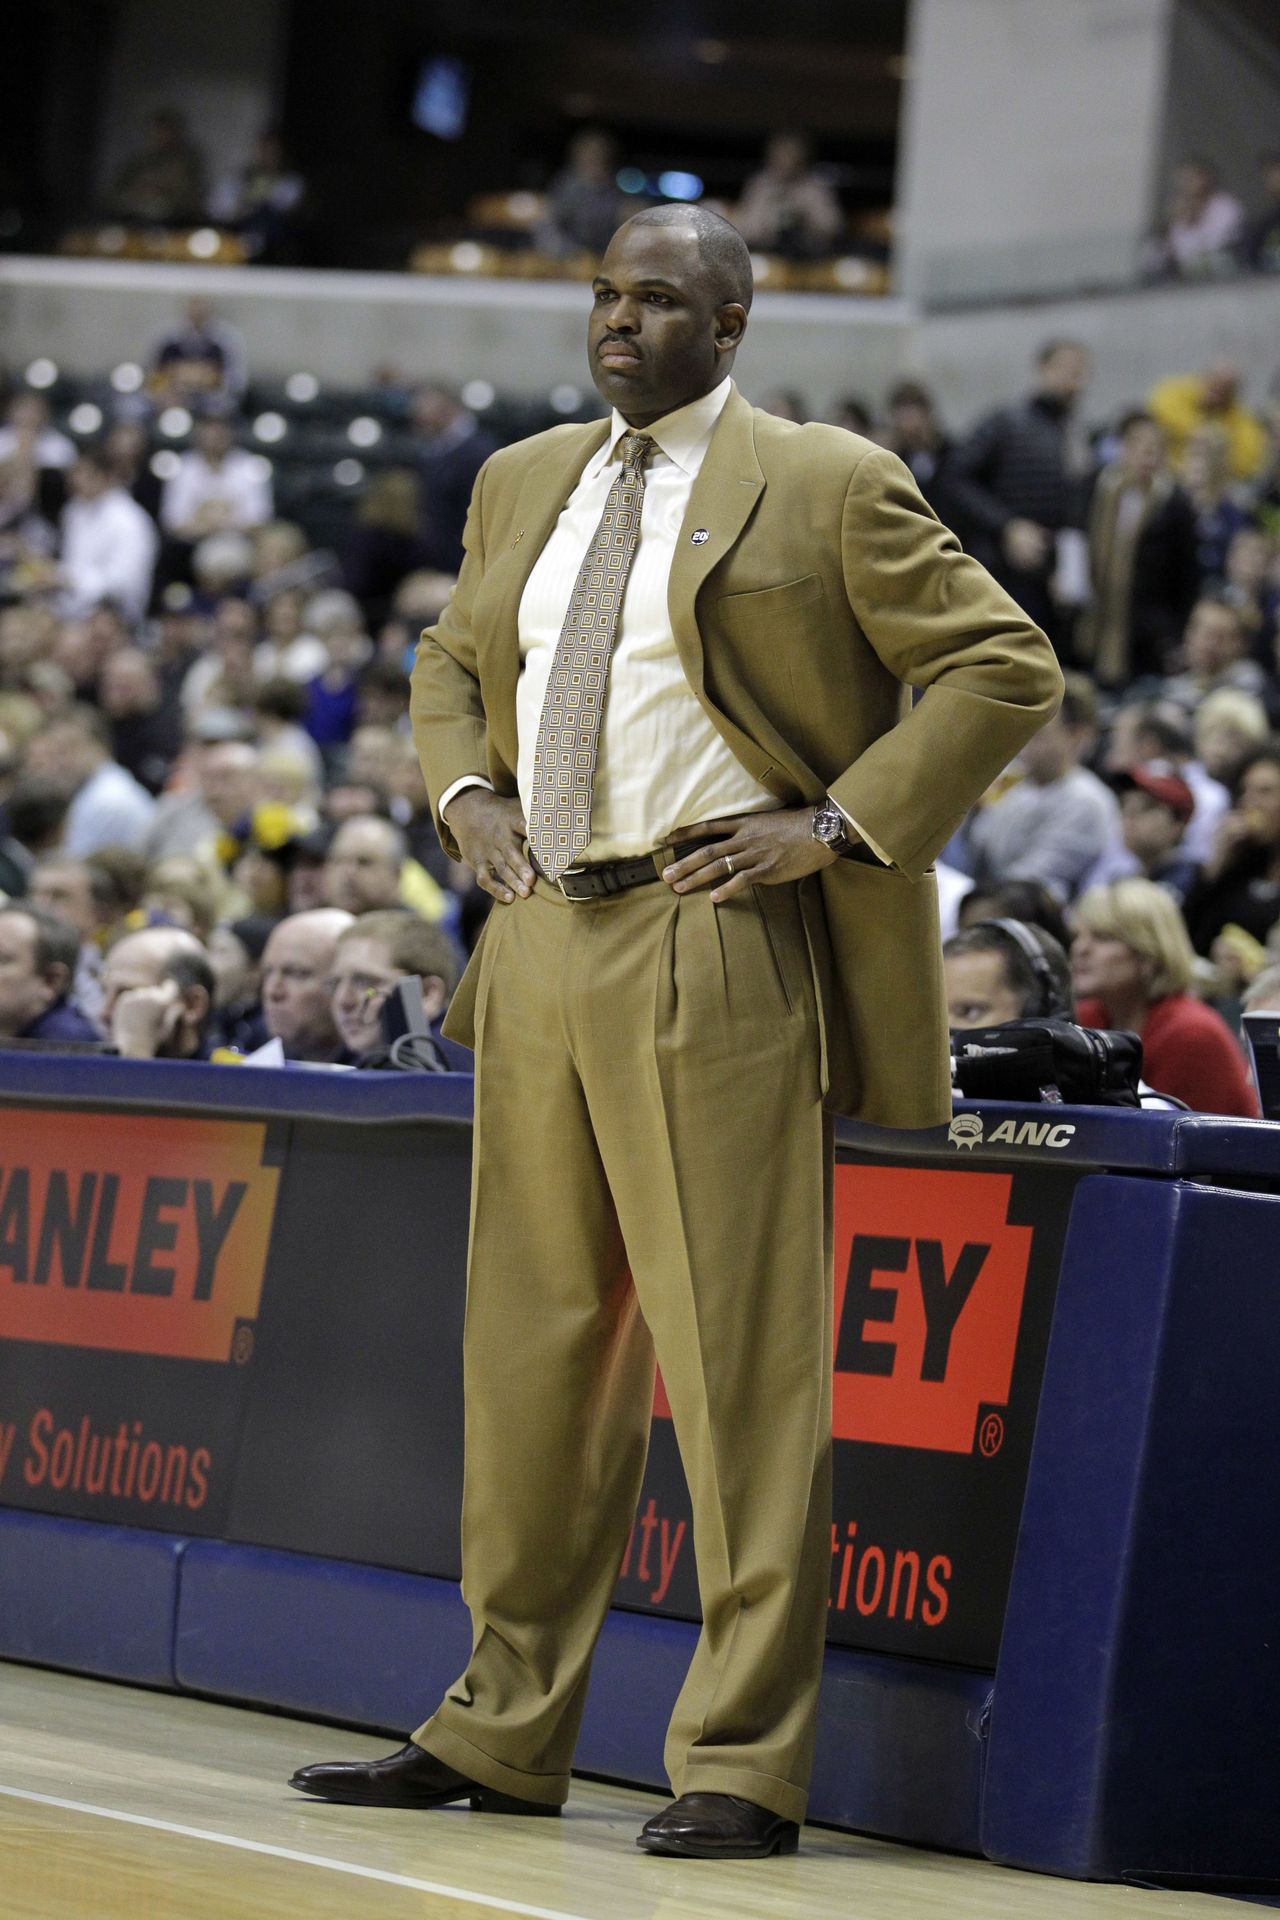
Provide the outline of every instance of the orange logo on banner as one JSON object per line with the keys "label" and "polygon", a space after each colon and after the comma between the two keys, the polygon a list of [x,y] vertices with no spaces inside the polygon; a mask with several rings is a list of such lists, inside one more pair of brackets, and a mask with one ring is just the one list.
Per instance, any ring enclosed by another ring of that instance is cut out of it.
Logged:
{"label": "orange logo on banner", "polygon": [[[836,1366],[833,1394],[833,1425],[836,1438],[968,1454],[973,1449],[979,1408],[1008,1404],[1032,1240],[1032,1229],[1007,1221],[1012,1175],[843,1164],[837,1168],[835,1199]],[[982,1450],[996,1451],[991,1434]]]}
{"label": "orange logo on banner", "polygon": [[231,1358],[237,1322],[256,1318],[278,1185],[278,1168],[261,1164],[267,1129],[260,1123],[131,1115],[72,1114],[0,1108],[0,1338],[226,1362]]}

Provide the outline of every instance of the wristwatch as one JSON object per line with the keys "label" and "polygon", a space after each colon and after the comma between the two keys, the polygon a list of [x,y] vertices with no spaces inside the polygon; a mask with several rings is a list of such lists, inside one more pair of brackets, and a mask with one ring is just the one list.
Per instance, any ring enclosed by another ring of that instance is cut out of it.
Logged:
{"label": "wristwatch", "polygon": [[846,853],[851,846],[844,815],[828,796],[814,808],[811,830],[812,837],[838,855]]}

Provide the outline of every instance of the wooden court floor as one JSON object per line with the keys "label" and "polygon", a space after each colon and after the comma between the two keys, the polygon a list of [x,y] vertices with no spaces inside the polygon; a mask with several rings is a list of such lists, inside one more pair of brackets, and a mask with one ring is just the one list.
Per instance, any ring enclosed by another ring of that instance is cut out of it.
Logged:
{"label": "wooden court floor", "polygon": [[557,1823],[474,1815],[465,1810],[383,1814],[307,1803],[283,1784],[299,1762],[388,1751],[388,1742],[243,1710],[0,1663],[0,1920],[400,1920],[478,1920],[506,1914],[549,1920],[990,1920],[1241,1920],[1255,1909],[1216,1898],[1074,1884],[821,1830],[806,1830],[797,1858],[717,1866],[650,1857],[633,1847],[635,1830],[660,1802],[652,1795],[579,1782],[565,1817]]}

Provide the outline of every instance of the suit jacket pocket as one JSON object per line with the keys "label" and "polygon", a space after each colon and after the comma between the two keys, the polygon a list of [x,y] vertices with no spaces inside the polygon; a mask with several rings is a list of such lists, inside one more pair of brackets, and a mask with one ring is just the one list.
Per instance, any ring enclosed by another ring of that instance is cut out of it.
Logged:
{"label": "suit jacket pocket", "polygon": [[771,628],[795,615],[800,610],[824,598],[823,579],[816,573],[811,573],[792,581],[723,596],[715,602],[715,614],[730,630]]}

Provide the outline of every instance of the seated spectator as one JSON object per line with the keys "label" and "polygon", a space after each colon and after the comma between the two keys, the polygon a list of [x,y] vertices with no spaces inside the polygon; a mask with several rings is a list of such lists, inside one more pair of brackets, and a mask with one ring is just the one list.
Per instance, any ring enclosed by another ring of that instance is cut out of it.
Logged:
{"label": "seated spectator", "polygon": [[410,675],[401,666],[386,659],[374,658],[361,671],[358,681],[357,716],[358,726],[374,726],[388,728],[398,732],[405,728],[408,721],[411,687]]}
{"label": "seated spectator", "polygon": [[307,607],[307,622],[325,646],[326,666],[309,684],[306,729],[322,751],[337,749],[349,740],[357,719],[360,673],[372,654],[372,643],[364,630],[361,609],[352,596],[337,588],[315,595]]}
{"label": "seated spectator", "polygon": [[767,143],[762,167],[748,179],[732,220],[748,246],[797,258],[814,258],[834,251],[843,227],[843,215],[838,201],[823,172],[814,165],[812,146],[806,137],[797,133],[775,133]]}
{"label": "seated spectator", "polygon": [[1241,1006],[1242,1013],[1280,1013],[1280,965],[1273,964],[1264,968],[1247,987],[1243,995]]}
{"label": "seated spectator", "polygon": [[234,327],[214,315],[208,300],[195,294],[186,300],[180,321],[160,336],[151,350],[150,366],[164,384],[177,376],[175,398],[183,397],[192,390],[182,371],[190,366],[212,371],[212,378],[203,370],[196,383],[201,389],[221,391],[238,400],[249,382],[243,339]]}
{"label": "seated spectator", "polygon": [[1143,878],[1130,878],[1088,891],[1076,905],[1070,965],[1081,1025],[1137,1032],[1143,1043],[1143,1077],[1154,1090],[1174,1097],[1199,1111],[1256,1118],[1259,1109],[1238,1045],[1223,1019],[1188,992],[1194,974],[1194,954],[1177,904],[1164,889]]}
{"label": "seated spectator", "polygon": [[146,921],[153,924],[175,926],[194,934],[203,946],[209,939],[228,889],[201,861],[188,854],[170,854],[148,868],[140,910]]}
{"label": "seated spectator", "polygon": [[167,107],[152,114],[142,146],[119,168],[108,194],[107,211],[118,218],[146,224],[171,225],[198,223],[203,215],[205,170],[203,158],[190,136],[183,114]]}
{"label": "seated spectator", "polygon": [[[1135,765],[1163,760],[1189,785],[1195,800],[1195,810],[1185,838],[1185,853],[1199,865],[1209,856],[1220,820],[1229,803],[1228,789],[1195,758],[1193,737],[1185,710],[1169,700],[1127,702],[1114,713],[1102,761],[1102,771],[1109,777],[1125,774]],[[1258,702],[1224,688],[1222,697],[1246,699],[1263,715],[1263,729],[1258,740],[1267,737],[1265,713]]]}
{"label": "seated spectator", "polygon": [[874,417],[870,407],[859,395],[845,394],[835,404],[832,416],[832,424],[862,437],[874,437]]}
{"label": "seated spectator", "polygon": [[112,1043],[122,1057],[140,1059],[207,1059],[210,1051],[210,1031],[214,986],[213,971],[203,945],[192,933],[178,927],[154,927],[124,936],[109,951],[104,965],[104,1016]]}
{"label": "seated spectator", "polygon": [[1134,411],[1120,423],[1118,456],[1100,472],[1087,517],[1092,602],[1076,627],[1076,655],[1102,687],[1122,687],[1141,675],[1159,675],[1167,670],[1167,658],[1183,630],[1200,587],[1196,555],[1196,513],[1190,499],[1164,464],[1164,434],[1150,415]]}
{"label": "seated spectator", "polygon": [[1152,272],[1178,277],[1203,277],[1222,273],[1230,269],[1241,237],[1245,214],[1241,202],[1222,188],[1217,169],[1207,159],[1196,157],[1184,161],[1175,168],[1165,226],[1150,252],[1149,261]]}
{"label": "seated spectator", "polygon": [[284,678],[304,685],[324,671],[329,659],[323,641],[304,626],[305,597],[300,588],[280,589],[266,600],[262,618],[264,636],[253,651],[254,674],[263,682]]}
{"label": "seated spectator", "polygon": [[1239,612],[1250,654],[1269,668],[1273,664],[1280,593],[1272,581],[1277,551],[1267,533],[1258,527],[1246,525],[1236,531],[1227,548],[1221,594]]}
{"label": "seated spectator", "polygon": [[1019,760],[1025,776],[993,803],[979,808],[968,831],[977,882],[990,886],[1021,878],[1039,880],[1061,899],[1070,899],[1100,859],[1119,840],[1119,815],[1115,797],[1101,780],[1081,764],[1097,735],[1097,695],[1084,675],[1068,673],[1061,712],[1028,742]]}
{"label": "seated spectator", "polygon": [[558,258],[579,252],[601,255],[624,215],[624,202],[616,181],[618,158],[616,144],[608,132],[590,127],[579,131],[570,142],[564,168],[553,178],[548,191],[546,218],[536,232],[538,248]]}
{"label": "seated spectator", "polygon": [[51,425],[49,403],[44,393],[22,388],[11,396],[4,410],[4,423],[0,428],[0,463],[10,462],[17,456],[29,461],[37,470],[66,471],[77,457],[75,443]]}
{"label": "seated spectator", "polygon": [[105,432],[102,443],[119,483],[153,521],[158,523],[163,486],[150,464],[151,443],[147,425],[142,418],[127,417],[115,421]]}
{"label": "seated spectator", "polygon": [[[410,914],[383,911],[363,914],[339,936],[331,985],[334,1022],[349,1054],[363,1067],[393,1066],[384,1046],[380,1015],[388,995],[401,980],[417,975],[422,981],[423,1012],[436,1037],[458,979],[457,955],[447,935]],[[464,1049],[449,1062],[464,1071],[471,1071],[471,1059]],[[453,1054],[448,1042],[441,1045]]]}
{"label": "seated spectator", "polygon": [[1250,217],[1245,227],[1240,246],[1241,260],[1253,271],[1267,273],[1280,272],[1280,151],[1275,150],[1263,155],[1260,166],[1262,197],[1260,210]]}
{"label": "seated spectator", "polygon": [[1071,984],[1067,954],[1058,940],[1038,926],[1021,922],[1024,932],[1039,945],[1048,974],[1039,973],[1020,944],[996,920],[973,924],[946,940],[943,950],[949,1025],[953,1031],[983,1029],[1011,1021],[1044,1017],[1055,1007],[1071,1005]]}
{"label": "seated spectator", "polygon": [[1256,749],[1242,762],[1232,787],[1232,806],[1220,822],[1215,846],[1185,904],[1187,923],[1196,952],[1210,956],[1225,929],[1236,929],[1263,945],[1280,915],[1280,746],[1269,744]]}
{"label": "seated spectator", "polygon": [[236,593],[225,593],[216,601],[209,647],[192,664],[181,682],[180,703],[190,725],[202,711],[221,708],[246,708],[251,704],[260,677],[256,665],[258,615],[250,601]]}
{"label": "seated spectator", "polygon": [[26,900],[72,928],[80,945],[71,990],[72,999],[90,1021],[98,1021],[102,1013],[103,995],[101,980],[103,947],[119,913],[120,905],[108,875],[95,864],[54,852],[40,857],[31,870]]}
{"label": "seated spectator", "polygon": [[1196,806],[1191,789],[1166,761],[1135,765],[1114,782],[1120,797],[1121,825],[1125,856],[1097,878],[1108,879],[1140,875],[1165,888],[1181,907],[1197,877],[1198,866],[1185,852],[1184,837]]}
{"label": "seated spectator", "polygon": [[177,469],[165,483],[160,510],[161,526],[174,539],[193,544],[210,534],[227,530],[243,532],[271,520],[273,512],[272,487],[260,457],[235,445],[235,404],[224,396],[212,395],[192,403],[195,419],[192,449],[180,455]]}
{"label": "seated spectator", "polygon": [[967,930],[982,922],[997,919],[1013,919],[1037,928],[1046,933],[1065,951],[1069,945],[1070,937],[1062,907],[1048,889],[1038,882],[1029,880],[1016,880],[989,891],[973,886],[960,904],[957,917],[958,930]]}
{"label": "seated spectator", "polygon": [[69,471],[71,497],[61,516],[59,574],[63,588],[62,611],[71,617],[84,616],[103,601],[114,601],[132,623],[141,619],[149,603],[159,544],[153,520],[122,486],[109,455],[99,445],[82,447]]}
{"label": "seated spectator", "polygon": [[70,997],[79,955],[79,943],[74,929],[36,905],[22,903],[0,907],[0,1039],[93,1042],[101,1036]]}
{"label": "seated spectator", "polygon": [[418,567],[455,576],[462,562],[462,537],[475,480],[483,463],[496,448],[496,440],[445,381],[434,380],[418,384],[410,399],[411,420],[418,447],[418,476],[421,519],[417,532]]}
{"label": "seated spectator", "polygon": [[237,830],[250,815],[261,793],[258,750],[249,741],[241,739],[216,739],[211,742],[195,741],[186,758],[186,781],[194,772],[194,782],[164,794],[157,804],[144,846],[151,861],[172,854],[194,854],[207,860],[211,855],[225,862],[234,855],[221,836],[237,837]]}
{"label": "seated spectator", "polygon": [[329,981],[333,973],[337,939],[352,922],[354,916],[332,907],[293,914],[274,927],[263,952],[262,1003],[267,1036],[281,1040],[286,1060],[315,1064],[333,1064],[345,1061],[346,1049],[333,1020]]}
{"label": "seated spectator", "polygon": [[450,901],[434,880],[409,855],[405,834],[394,822],[367,814],[348,819],[339,826],[330,844],[325,875],[326,896],[330,905],[357,914],[409,906],[424,919],[436,924],[448,918]]}
{"label": "seated spectator", "polygon": [[[1267,739],[1270,729],[1265,708],[1255,696],[1233,688],[1222,688],[1206,697],[1195,711],[1193,722],[1195,754],[1205,772],[1216,782],[1229,787],[1247,753]],[[1208,858],[1207,845],[1197,858]]]}
{"label": "seated spectator", "polygon": [[101,713],[79,704],[50,721],[30,742],[26,755],[27,772],[42,775],[59,784],[69,801],[60,850],[80,859],[108,846],[140,847],[144,841],[154,813],[154,800],[129,772],[111,758],[108,726]]}
{"label": "seated spectator", "polygon": [[302,175],[289,167],[280,134],[270,127],[259,134],[246,165],[220,178],[209,197],[209,214],[219,225],[236,230],[243,238],[248,256],[259,264],[284,265],[297,263],[306,187]]}
{"label": "seated spectator", "polygon": [[424,517],[422,481],[417,471],[407,467],[386,468],[374,476],[361,495],[341,550],[342,585],[367,607],[377,608],[376,619],[385,615],[397,587],[418,561]]}
{"label": "seated spectator", "polygon": [[1225,598],[1207,594],[1198,599],[1191,612],[1182,641],[1182,670],[1163,682],[1162,697],[1193,713],[1204,699],[1220,689],[1231,688],[1260,698],[1268,685],[1265,671],[1249,654],[1248,634],[1240,610]]}
{"label": "seated spectator", "polygon": [[249,1053],[261,1046],[268,1038],[261,1002],[261,974],[264,949],[276,922],[267,916],[251,915],[217,924],[209,938],[208,952],[215,979],[213,1032],[215,1045]]}
{"label": "seated spectator", "polygon": [[109,723],[113,757],[152,795],[160,794],[182,745],[181,715],[177,695],[165,689],[151,657],[135,646],[117,649],[106,658],[98,679],[98,702]]}
{"label": "seated spectator", "polygon": [[33,862],[61,846],[70,804],[69,794],[64,781],[43,774],[23,773],[14,783],[7,798],[4,813],[7,830],[2,849],[7,892],[14,895],[25,894]]}
{"label": "seated spectator", "polygon": [[[282,675],[263,681],[256,689],[253,701],[253,721],[257,744],[262,756],[276,755],[276,765],[284,765],[283,756],[290,756],[305,772],[307,785],[318,787],[323,784],[324,764],[318,748],[301,723],[307,711],[308,697],[305,687],[295,680]],[[299,800],[304,797],[264,791],[264,797]]]}
{"label": "seated spectator", "polygon": [[887,404],[887,428],[883,441],[910,469],[923,496],[944,523],[955,528],[963,520],[960,502],[951,495],[948,482],[954,446],[939,420],[932,393],[920,383],[908,380],[898,383],[889,394]]}
{"label": "seated spectator", "polygon": [[1182,468],[1192,437],[1209,427],[1224,435],[1227,478],[1248,479],[1257,474],[1266,450],[1265,432],[1259,419],[1239,398],[1241,371],[1234,362],[1221,357],[1211,362],[1201,374],[1167,376],[1151,389],[1146,406],[1167,436],[1170,458],[1175,468]]}
{"label": "seated spectator", "polygon": [[796,424],[803,424],[811,417],[802,395],[795,389],[778,388],[767,392],[761,397],[759,404],[762,411],[774,417]]}

